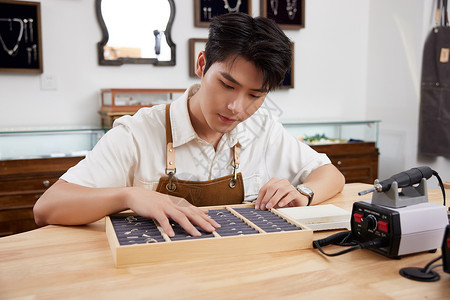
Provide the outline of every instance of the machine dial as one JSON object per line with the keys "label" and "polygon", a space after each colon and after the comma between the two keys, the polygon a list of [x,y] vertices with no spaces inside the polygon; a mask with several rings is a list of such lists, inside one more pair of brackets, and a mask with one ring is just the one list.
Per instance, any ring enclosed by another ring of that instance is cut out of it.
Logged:
{"label": "machine dial", "polygon": [[377,218],[371,214],[370,214],[361,219],[361,223],[363,231],[371,230],[373,231],[377,229]]}

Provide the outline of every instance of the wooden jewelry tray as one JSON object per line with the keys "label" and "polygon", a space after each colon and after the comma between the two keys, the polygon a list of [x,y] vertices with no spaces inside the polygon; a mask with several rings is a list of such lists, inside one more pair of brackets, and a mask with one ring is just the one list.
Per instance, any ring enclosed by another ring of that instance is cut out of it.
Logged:
{"label": "wooden jewelry tray", "polygon": [[164,233],[159,225],[155,220],[141,217],[130,211],[106,217],[106,233],[116,267],[122,267],[137,264],[170,262],[181,261],[210,257],[238,256],[244,253],[258,254],[311,248],[313,231],[309,228],[286,216],[275,209],[267,211],[255,210],[253,204],[240,204],[234,205],[204,207],[210,210],[208,214],[222,226],[212,233],[202,231],[202,237],[193,237],[188,235],[180,225],[171,221],[176,235],[172,238]]}

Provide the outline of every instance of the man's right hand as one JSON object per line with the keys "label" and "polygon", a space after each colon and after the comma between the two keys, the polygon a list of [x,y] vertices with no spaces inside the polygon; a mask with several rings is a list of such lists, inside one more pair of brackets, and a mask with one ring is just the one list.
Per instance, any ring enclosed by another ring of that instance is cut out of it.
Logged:
{"label": "man's right hand", "polygon": [[128,207],[142,217],[153,218],[159,223],[164,231],[169,237],[173,237],[175,234],[168,219],[171,218],[186,230],[191,236],[200,236],[201,234],[193,224],[197,225],[204,230],[208,232],[212,232],[221,226],[207,215],[208,211],[192,205],[186,200],[182,198],[168,195],[153,191],[146,190],[138,187],[129,188],[129,193],[127,197]]}
{"label": "man's right hand", "polygon": [[185,229],[191,235],[196,237],[202,234],[193,226],[195,225],[210,233],[221,226],[207,215],[207,210],[193,206],[186,199],[167,195],[140,187],[102,188],[92,188],[70,183],[60,179],[45,192],[38,200],[33,209],[36,224],[43,226],[48,224],[69,225],[81,225],[90,223],[112,214],[129,209],[143,217],[155,219],[170,237],[174,237],[174,232],[168,218],[172,219]]}

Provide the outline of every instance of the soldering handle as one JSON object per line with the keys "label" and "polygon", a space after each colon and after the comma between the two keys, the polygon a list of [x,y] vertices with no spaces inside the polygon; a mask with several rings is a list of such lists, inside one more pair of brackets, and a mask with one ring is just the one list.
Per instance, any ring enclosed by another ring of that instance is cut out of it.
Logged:
{"label": "soldering handle", "polygon": [[399,188],[411,186],[420,182],[422,178],[429,179],[433,175],[433,171],[430,167],[423,166],[414,168],[394,175],[388,179],[381,181],[380,184],[384,192],[390,189],[392,183],[395,181],[397,182]]}

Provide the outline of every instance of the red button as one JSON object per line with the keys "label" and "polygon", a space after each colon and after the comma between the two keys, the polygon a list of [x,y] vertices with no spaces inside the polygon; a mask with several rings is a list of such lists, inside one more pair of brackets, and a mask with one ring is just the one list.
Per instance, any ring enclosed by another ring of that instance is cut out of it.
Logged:
{"label": "red button", "polygon": [[353,215],[354,219],[356,222],[361,223],[361,218],[362,220],[363,215],[358,213],[354,213]]}
{"label": "red button", "polygon": [[379,221],[377,222],[378,226],[378,229],[385,232],[388,232],[388,223],[384,221]]}
{"label": "red button", "polygon": [[447,238],[447,246],[450,250],[450,238]]}

